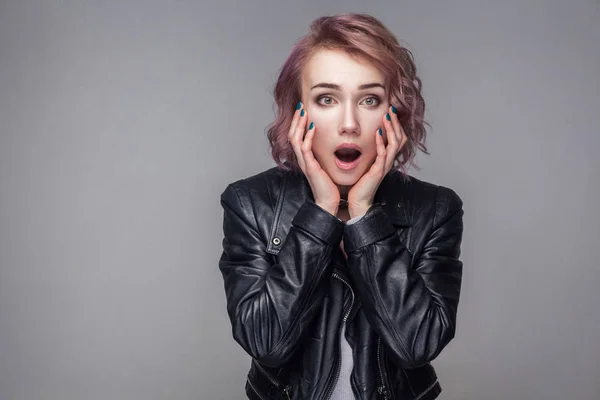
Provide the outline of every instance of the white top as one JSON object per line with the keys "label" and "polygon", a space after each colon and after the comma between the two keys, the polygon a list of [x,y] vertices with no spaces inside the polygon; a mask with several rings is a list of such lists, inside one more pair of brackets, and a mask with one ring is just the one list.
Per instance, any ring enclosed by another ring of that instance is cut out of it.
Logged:
{"label": "white top", "polygon": [[[344,335],[346,327],[344,322],[344,325],[341,331],[342,332],[340,344],[341,348],[340,372],[338,380],[331,397],[330,400],[350,400],[355,398],[350,383],[350,378],[353,367],[353,355],[352,350]],[[346,224],[353,224],[362,218],[362,216],[358,216],[347,221]]]}

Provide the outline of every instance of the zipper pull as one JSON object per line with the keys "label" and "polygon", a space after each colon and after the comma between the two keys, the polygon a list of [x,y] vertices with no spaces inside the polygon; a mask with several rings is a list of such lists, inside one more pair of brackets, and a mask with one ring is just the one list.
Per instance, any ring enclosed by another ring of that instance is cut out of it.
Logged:
{"label": "zipper pull", "polygon": [[386,399],[390,399],[391,397],[391,393],[386,387],[382,385],[383,386],[378,387],[378,393],[384,397]]}
{"label": "zipper pull", "polygon": [[286,395],[286,396],[288,400],[291,400],[290,393],[291,388],[290,386],[286,386],[283,390]]}

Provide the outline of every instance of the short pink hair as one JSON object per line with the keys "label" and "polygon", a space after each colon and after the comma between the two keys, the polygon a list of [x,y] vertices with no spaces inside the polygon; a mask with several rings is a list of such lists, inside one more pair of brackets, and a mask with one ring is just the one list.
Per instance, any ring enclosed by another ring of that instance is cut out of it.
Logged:
{"label": "short pink hair", "polygon": [[274,96],[277,108],[277,117],[267,129],[267,134],[273,158],[279,167],[286,170],[299,169],[298,163],[292,147],[287,138],[296,105],[301,97],[301,72],[303,67],[315,51],[321,49],[342,50],[355,57],[368,61],[382,72],[386,80],[386,91],[390,96],[388,100],[398,111],[398,118],[408,138],[406,143],[396,156],[395,166],[405,174],[407,163],[419,169],[414,160],[417,148],[429,155],[425,143],[426,134],[424,116],[425,105],[421,92],[421,81],[416,74],[416,67],[411,51],[400,45],[395,37],[378,19],[366,14],[346,14],[321,17],[312,22],[309,33],[297,42],[282,67],[274,89]]}

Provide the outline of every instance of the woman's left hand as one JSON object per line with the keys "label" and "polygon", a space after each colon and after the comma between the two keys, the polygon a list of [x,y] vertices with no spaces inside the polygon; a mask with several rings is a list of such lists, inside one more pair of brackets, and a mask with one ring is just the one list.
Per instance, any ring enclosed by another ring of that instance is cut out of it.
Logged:
{"label": "woman's left hand", "polygon": [[388,143],[385,147],[383,136],[379,134],[379,129],[375,136],[377,151],[377,156],[369,171],[362,176],[351,189],[348,194],[348,209],[351,218],[364,215],[373,203],[376,191],[385,176],[393,168],[395,157],[407,141],[407,137],[397,117],[396,110],[392,105],[386,114],[382,117]]}

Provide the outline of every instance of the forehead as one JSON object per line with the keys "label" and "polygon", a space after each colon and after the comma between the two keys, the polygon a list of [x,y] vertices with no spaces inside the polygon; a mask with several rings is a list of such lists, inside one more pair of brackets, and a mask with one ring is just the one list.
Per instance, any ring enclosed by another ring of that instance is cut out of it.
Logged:
{"label": "forehead", "polygon": [[303,86],[311,86],[318,83],[333,83],[351,89],[357,87],[362,84],[378,82],[384,85],[384,76],[375,66],[365,60],[353,57],[343,51],[339,50],[319,49],[309,58],[302,71],[302,78]]}

